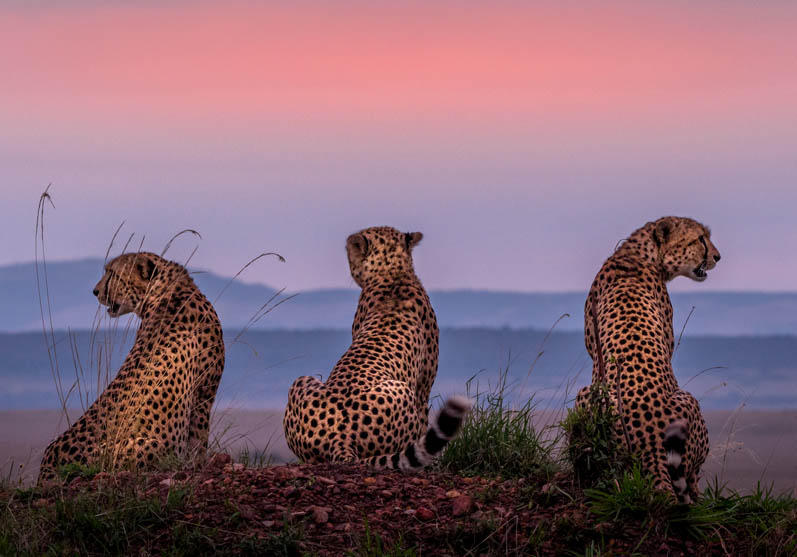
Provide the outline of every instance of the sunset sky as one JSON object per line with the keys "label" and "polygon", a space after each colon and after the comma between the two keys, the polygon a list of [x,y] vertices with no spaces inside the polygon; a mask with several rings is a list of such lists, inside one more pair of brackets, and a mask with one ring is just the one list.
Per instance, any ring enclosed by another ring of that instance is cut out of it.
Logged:
{"label": "sunset sky", "polygon": [[[704,285],[692,285],[680,278],[673,287],[719,290],[797,290],[797,3],[705,2],[348,2],[299,1],[283,2],[29,2],[14,0],[0,6],[0,203],[0,264],[33,260],[35,209],[39,193],[51,182],[55,207],[46,214],[48,257],[60,259],[103,255],[115,228],[126,220],[123,236],[145,234],[144,247],[159,252],[173,232],[194,227],[204,236],[193,264],[230,276],[260,251],[280,251],[288,262],[263,261],[245,273],[244,279],[295,290],[352,285],[343,248],[347,234],[365,226],[386,224],[426,234],[415,255],[417,272],[428,288],[481,288],[531,291],[586,290],[600,265],[620,239],[645,222],[667,214],[691,216],[709,224],[723,259]],[[169,255],[183,260],[197,243],[188,237],[178,240]]]}

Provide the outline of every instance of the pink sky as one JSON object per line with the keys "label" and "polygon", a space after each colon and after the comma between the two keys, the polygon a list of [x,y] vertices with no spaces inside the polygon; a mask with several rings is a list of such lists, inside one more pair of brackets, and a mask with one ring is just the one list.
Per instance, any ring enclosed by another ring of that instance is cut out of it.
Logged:
{"label": "pink sky", "polygon": [[523,290],[585,289],[616,240],[651,218],[670,213],[690,214],[711,224],[725,259],[711,282],[715,288],[793,290],[797,282],[797,263],[781,246],[797,241],[794,208],[797,204],[797,4],[740,2],[590,3],[360,2],[159,2],[105,3],[84,1],[53,7],[16,1],[0,9],[0,123],[0,183],[10,215],[1,226],[0,263],[32,259],[32,239],[20,241],[18,231],[31,229],[37,192],[52,181],[59,206],[53,217],[51,254],[63,258],[102,253],[113,229],[122,220],[160,245],[175,231],[188,226],[204,232],[199,264],[229,274],[262,249],[287,251],[288,265],[255,270],[249,278],[293,289],[349,284],[341,245],[348,232],[371,223],[422,229],[428,236],[417,257],[430,286],[508,288]]}

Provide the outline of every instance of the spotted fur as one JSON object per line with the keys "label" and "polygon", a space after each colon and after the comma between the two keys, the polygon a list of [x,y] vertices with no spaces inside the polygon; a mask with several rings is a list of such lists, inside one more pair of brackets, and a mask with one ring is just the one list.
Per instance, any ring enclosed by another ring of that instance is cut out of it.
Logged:
{"label": "spotted fur", "polygon": [[[679,388],[671,364],[674,349],[673,314],[666,283],[680,275],[702,282],[721,256],[711,241],[709,229],[691,218],[665,217],[636,230],[607,260],[594,280],[585,304],[585,343],[593,362],[592,383],[605,381],[614,393],[621,417],[616,438],[640,458],[644,469],[655,477],[657,488],[674,494],[682,501],[688,502],[698,495],[699,472],[708,452],[708,433],[697,400],[689,393]],[[578,393],[577,405],[587,405],[588,396],[586,387]]]}
{"label": "spotted fur", "polygon": [[71,463],[90,465],[99,463],[111,468],[129,465],[147,469],[170,455],[181,459],[203,457],[207,448],[210,413],[224,366],[224,347],[221,326],[214,308],[196,286],[184,267],[150,253],[131,253],[119,256],[106,265],[104,275],[93,291],[99,302],[108,307],[108,314],[113,318],[132,312],[142,319],[133,345],[116,376],[81,418],[49,445],[43,456],[39,478],[39,482],[55,479],[58,468]]}
{"label": "spotted fur", "polygon": [[285,436],[290,449],[305,462],[341,462],[364,461],[376,467],[414,469],[425,467],[457,432],[470,406],[468,400],[457,397],[449,399],[435,419],[428,426],[428,408],[430,391],[437,372],[439,333],[435,315],[426,292],[415,273],[411,251],[423,239],[420,232],[404,234],[390,227],[373,227],[349,236],[346,246],[352,277],[362,290],[352,327],[352,343],[324,382],[309,376],[300,377],[292,384],[284,419]]}

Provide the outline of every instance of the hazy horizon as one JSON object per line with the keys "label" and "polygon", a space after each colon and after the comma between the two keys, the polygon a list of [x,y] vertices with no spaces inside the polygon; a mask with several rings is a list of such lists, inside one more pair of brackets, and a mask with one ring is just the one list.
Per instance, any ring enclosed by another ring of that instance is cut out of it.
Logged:
{"label": "hazy horizon", "polygon": [[[503,289],[484,287],[450,287],[434,288],[434,292],[450,292],[467,291],[493,293],[520,294],[582,294],[586,295],[589,289],[589,284],[581,289],[555,290],[535,290]],[[795,288],[791,290],[739,289],[719,289],[709,286],[689,291],[698,294],[797,294],[797,282]],[[299,290],[291,290],[286,288],[285,295],[291,294],[312,291],[361,290],[354,282],[343,286],[321,286]],[[47,258],[44,264],[70,263],[85,261],[95,261],[104,259],[104,255],[91,255],[75,258]],[[250,279],[244,276],[239,276],[235,280],[245,285],[262,286],[275,289],[275,285],[256,278]],[[196,267],[189,261],[189,269],[192,274],[211,272],[223,278],[233,278],[234,273],[226,274],[221,274],[207,268]],[[16,261],[0,264],[0,268],[16,266],[34,265],[36,261],[32,258],[27,260]],[[673,282],[668,285],[674,292],[685,292],[677,287],[679,282],[686,282],[686,279],[679,278],[673,290]],[[102,269],[97,267],[98,278],[102,273]],[[113,257],[114,254],[110,254],[109,259]],[[169,258],[168,252],[165,258]]]}

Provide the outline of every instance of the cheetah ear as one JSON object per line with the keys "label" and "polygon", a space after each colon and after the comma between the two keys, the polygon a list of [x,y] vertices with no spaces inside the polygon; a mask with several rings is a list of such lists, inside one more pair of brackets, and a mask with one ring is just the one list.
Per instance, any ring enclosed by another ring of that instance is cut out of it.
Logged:
{"label": "cheetah ear", "polygon": [[356,256],[361,259],[363,259],[367,256],[369,248],[369,243],[367,238],[362,233],[356,233],[349,236],[347,240],[347,248],[351,254]]}
{"label": "cheetah ear", "polygon": [[657,223],[654,232],[654,239],[659,247],[665,244],[669,241],[672,230],[672,224],[669,220],[665,219]]}
{"label": "cheetah ear", "polygon": [[143,279],[148,281],[153,279],[157,272],[157,267],[154,261],[148,257],[144,257],[143,260],[139,260],[136,265],[137,270],[142,278]]}
{"label": "cheetah ear", "polygon": [[413,232],[411,233],[405,233],[405,243],[408,250],[412,248],[422,241],[423,235],[421,232]]}

